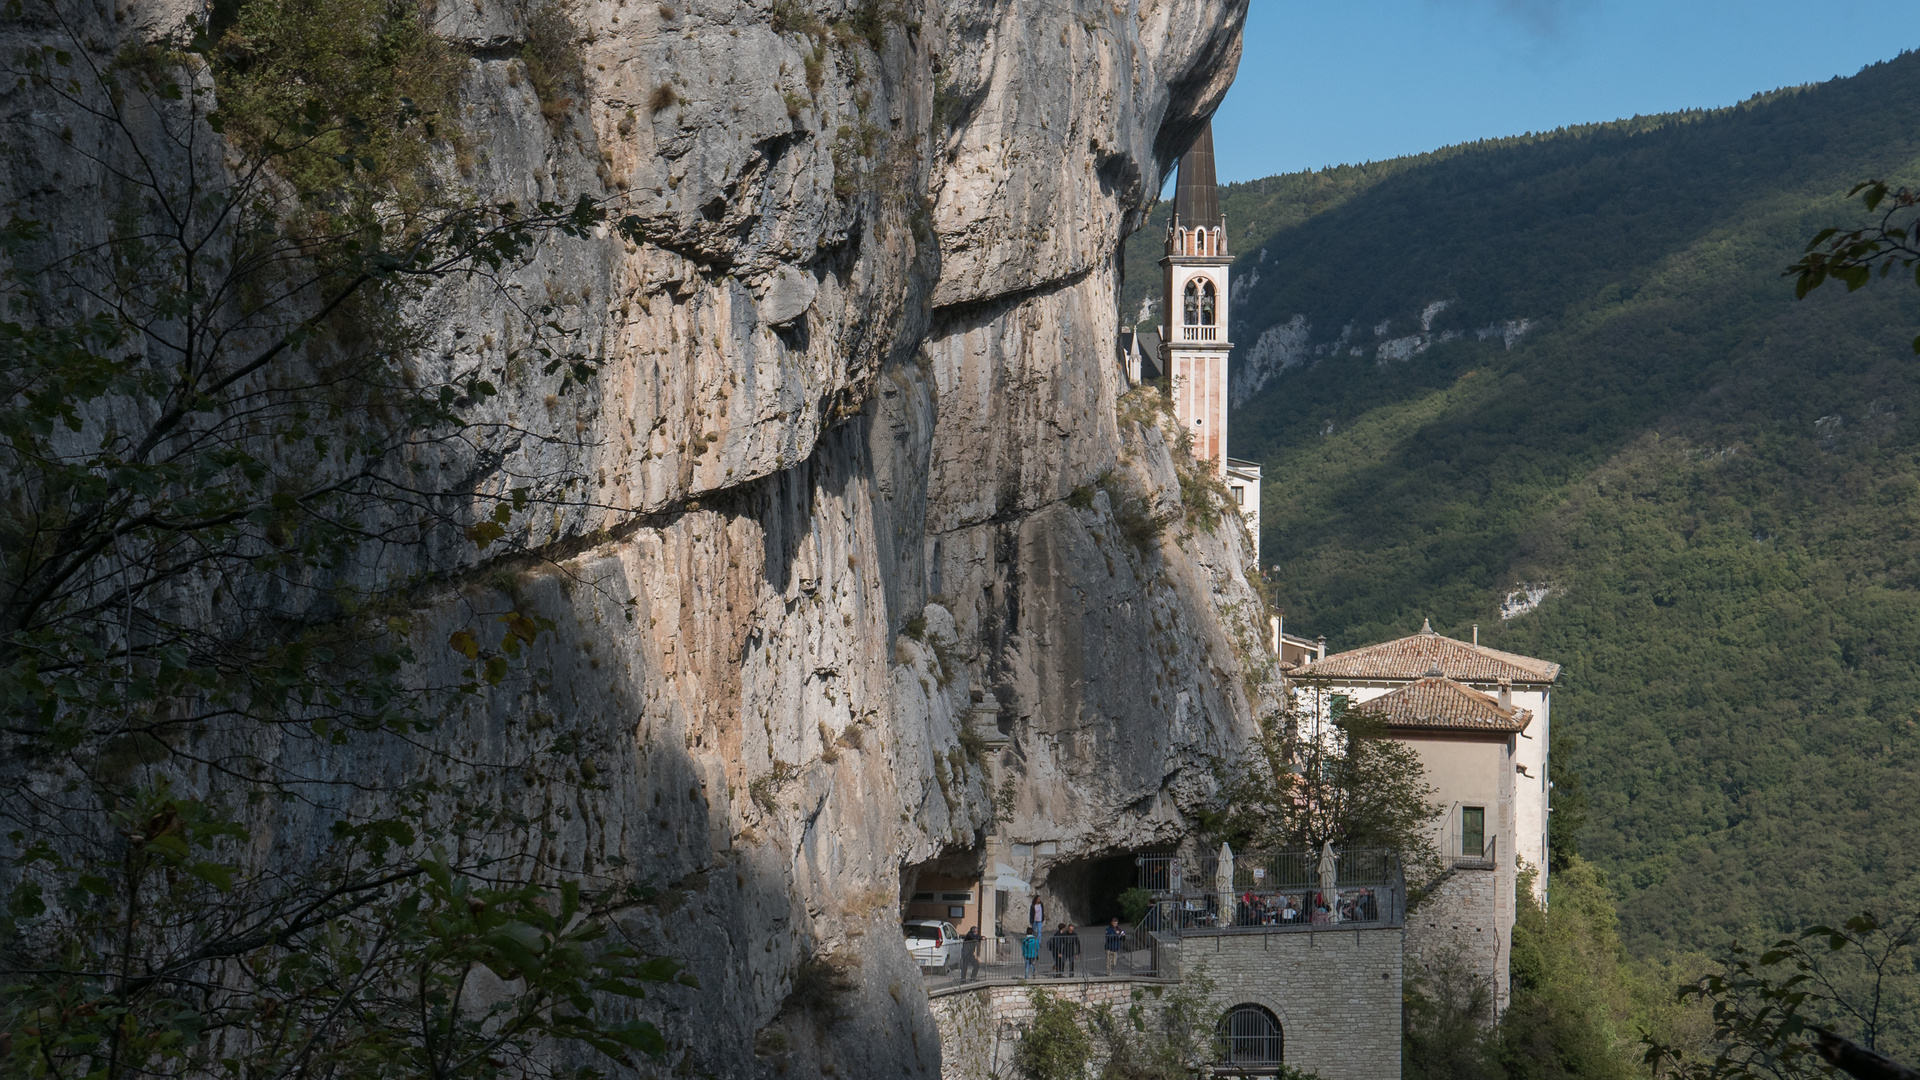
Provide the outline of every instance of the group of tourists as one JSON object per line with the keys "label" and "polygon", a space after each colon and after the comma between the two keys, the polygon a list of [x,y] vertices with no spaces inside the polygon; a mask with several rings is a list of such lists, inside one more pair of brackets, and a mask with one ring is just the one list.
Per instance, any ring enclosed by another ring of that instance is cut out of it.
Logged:
{"label": "group of tourists", "polygon": [[[1043,902],[1035,897],[1030,910],[1031,919],[1022,940],[1023,978],[1034,979],[1043,943],[1052,960],[1052,978],[1074,978],[1080,975],[1078,964],[1083,951],[1078,926],[1069,922],[1058,923],[1051,935],[1045,935],[1045,908]],[[1117,918],[1111,918],[1105,932],[1105,973],[1111,977],[1127,947],[1128,934]]]}
{"label": "group of tourists", "polygon": [[1262,895],[1249,891],[1238,898],[1233,926],[1249,926],[1306,923],[1322,925],[1338,922],[1372,922],[1380,919],[1378,902],[1371,887],[1335,893],[1330,904],[1326,893],[1318,892],[1299,895]]}

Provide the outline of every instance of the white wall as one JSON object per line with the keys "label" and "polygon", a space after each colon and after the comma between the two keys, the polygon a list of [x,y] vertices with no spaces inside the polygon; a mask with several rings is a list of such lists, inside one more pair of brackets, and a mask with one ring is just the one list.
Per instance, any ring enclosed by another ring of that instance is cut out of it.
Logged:
{"label": "white wall", "polygon": [[[1547,879],[1545,864],[1548,809],[1547,764],[1549,740],[1550,688],[1512,690],[1513,705],[1530,710],[1534,716],[1524,733],[1514,738],[1511,836],[1503,841],[1505,851],[1517,854],[1522,863],[1539,869],[1534,891],[1536,898],[1545,901]],[[1380,697],[1407,684],[1382,680],[1364,684],[1328,686],[1323,693],[1323,698],[1345,693],[1354,705]],[[1312,690],[1297,688],[1296,700],[1304,715],[1324,715],[1328,704],[1323,699],[1316,704]],[[1476,689],[1497,697],[1498,686],[1466,683]],[[1442,781],[1437,777],[1430,777],[1437,787]]]}

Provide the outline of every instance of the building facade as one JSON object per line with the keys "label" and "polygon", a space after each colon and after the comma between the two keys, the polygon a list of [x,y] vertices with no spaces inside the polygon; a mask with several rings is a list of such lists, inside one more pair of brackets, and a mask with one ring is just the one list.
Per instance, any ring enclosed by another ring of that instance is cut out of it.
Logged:
{"label": "building facade", "polygon": [[1517,916],[1517,888],[1522,869],[1533,868],[1535,897],[1545,899],[1549,786],[1547,780],[1550,696],[1560,665],[1478,645],[1438,635],[1425,623],[1418,634],[1321,658],[1300,666],[1293,674],[1297,711],[1310,723],[1329,724],[1362,714],[1380,720],[1392,737],[1416,751],[1443,812],[1433,827],[1442,865],[1425,898],[1407,916],[1407,954],[1409,963],[1458,963],[1487,976],[1497,1014],[1508,1003],[1511,931]]}
{"label": "building facade", "polygon": [[[1560,671],[1560,664],[1491,649],[1474,642],[1447,638],[1425,625],[1415,635],[1320,658],[1295,670],[1296,703],[1307,716],[1330,716],[1407,688],[1424,679],[1439,677],[1495,702],[1497,706],[1526,712],[1529,721],[1511,733],[1513,794],[1509,821],[1488,820],[1486,836],[1512,835],[1504,849],[1538,870],[1536,894],[1545,897],[1549,787],[1548,778],[1551,691]],[[1461,809],[1450,804],[1443,850],[1467,835]],[[1435,751],[1428,777],[1444,789],[1441,775],[1453,768],[1446,755]]]}

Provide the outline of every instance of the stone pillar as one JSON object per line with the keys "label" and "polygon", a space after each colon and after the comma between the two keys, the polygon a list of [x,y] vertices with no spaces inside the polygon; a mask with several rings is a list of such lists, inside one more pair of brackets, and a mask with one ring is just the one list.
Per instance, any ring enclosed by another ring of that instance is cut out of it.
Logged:
{"label": "stone pillar", "polygon": [[[1005,839],[997,831],[997,820],[995,830],[986,837],[980,886],[981,893],[978,907],[981,933],[985,938],[981,946],[982,962],[998,962],[1000,955],[998,936],[1000,917],[996,885],[999,865],[1010,855]],[[990,788],[990,796],[997,799],[1001,780],[1000,751],[1011,741],[1000,731],[997,723],[1001,707],[995,695],[989,690],[981,693],[979,700],[973,702],[965,714],[965,721],[986,745],[984,768]]]}

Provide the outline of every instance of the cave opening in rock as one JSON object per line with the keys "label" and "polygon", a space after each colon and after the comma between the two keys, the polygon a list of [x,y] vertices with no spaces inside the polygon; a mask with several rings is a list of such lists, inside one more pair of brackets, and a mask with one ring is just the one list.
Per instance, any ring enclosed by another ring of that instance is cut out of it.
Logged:
{"label": "cave opening in rock", "polygon": [[1082,926],[1100,926],[1114,916],[1128,922],[1120,902],[1120,895],[1135,885],[1138,870],[1136,858],[1149,853],[1144,851],[1124,851],[1108,855],[1064,862],[1053,867],[1047,876],[1052,893],[1067,907],[1070,919]]}

